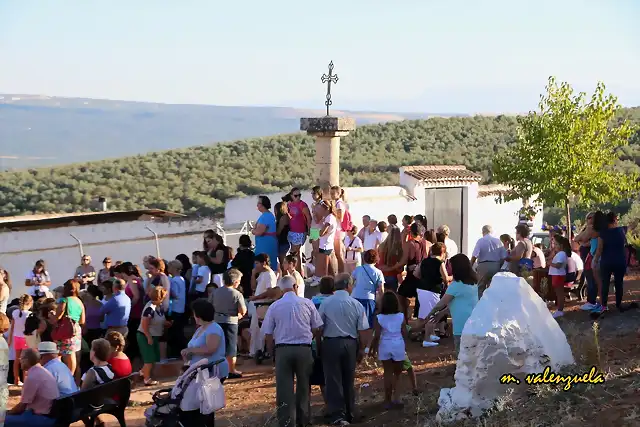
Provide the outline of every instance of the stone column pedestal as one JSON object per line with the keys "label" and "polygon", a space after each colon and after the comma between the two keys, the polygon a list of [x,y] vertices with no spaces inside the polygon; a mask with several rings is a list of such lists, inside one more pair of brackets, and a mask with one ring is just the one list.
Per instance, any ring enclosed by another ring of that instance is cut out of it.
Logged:
{"label": "stone column pedestal", "polygon": [[314,177],[317,185],[323,187],[339,185],[339,174],[340,166],[339,162],[340,152],[340,138],[348,135],[350,131],[355,130],[355,120],[347,117],[336,117],[327,116],[316,118],[302,118],[300,122],[300,129],[315,137],[316,141],[315,170]]}

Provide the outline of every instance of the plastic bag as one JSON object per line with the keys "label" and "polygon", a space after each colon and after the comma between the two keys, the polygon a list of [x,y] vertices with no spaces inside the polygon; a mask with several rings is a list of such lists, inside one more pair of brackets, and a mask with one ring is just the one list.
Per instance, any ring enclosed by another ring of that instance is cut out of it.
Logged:
{"label": "plastic bag", "polygon": [[208,370],[201,370],[198,374],[196,382],[197,384],[197,396],[200,403],[200,413],[204,415],[208,415],[217,411],[225,407],[225,395],[224,390],[219,378],[215,376],[210,377]]}
{"label": "plastic bag", "polygon": [[202,359],[195,364],[189,367],[176,381],[171,393],[171,397],[175,399],[183,392],[182,398],[180,402],[180,410],[185,411],[194,411],[199,409],[199,402],[197,393],[198,387],[197,381],[194,379],[188,383],[188,378],[193,371],[201,366],[208,363],[207,359]]}

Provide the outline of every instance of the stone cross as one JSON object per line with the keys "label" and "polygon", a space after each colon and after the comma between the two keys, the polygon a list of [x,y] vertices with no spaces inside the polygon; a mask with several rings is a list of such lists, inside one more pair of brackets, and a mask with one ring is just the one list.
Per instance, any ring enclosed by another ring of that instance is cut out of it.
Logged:
{"label": "stone cross", "polygon": [[338,82],[338,76],[333,74],[334,65],[332,61],[331,61],[328,67],[329,71],[329,74],[323,74],[321,78],[322,83],[326,83],[327,85],[326,102],[325,100],[326,110],[326,116],[330,116],[329,108],[332,104],[331,95],[331,84],[334,83],[334,84]]}
{"label": "stone cross", "polygon": [[324,188],[339,185],[339,170],[340,138],[346,136],[356,128],[355,119],[347,117],[331,117],[329,114],[329,106],[332,105],[331,96],[331,84],[338,82],[338,76],[333,74],[334,63],[330,61],[329,68],[329,73],[322,76],[321,81],[327,84],[327,92],[325,104],[327,108],[327,115],[323,117],[307,118],[301,118],[300,123],[300,129],[307,132],[308,135],[315,137],[315,162],[314,185],[318,185]]}

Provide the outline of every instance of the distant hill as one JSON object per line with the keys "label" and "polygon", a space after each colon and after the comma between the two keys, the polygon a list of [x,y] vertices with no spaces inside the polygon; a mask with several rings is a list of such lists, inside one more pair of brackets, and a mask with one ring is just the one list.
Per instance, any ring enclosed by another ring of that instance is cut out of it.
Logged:
{"label": "distant hill", "polygon": [[[315,147],[313,138],[301,133],[249,139],[213,145],[170,150],[95,162],[0,173],[0,216],[27,214],[88,211],[95,209],[95,201],[100,196],[108,197],[110,209],[120,210],[156,208],[192,214],[222,215],[225,200],[230,197],[273,192],[297,186],[307,189],[314,185],[313,176]],[[362,126],[343,139],[341,145],[341,184],[347,186],[398,185],[398,166],[424,164],[461,164],[483,174],[485,182],[491,182],[490,169],[494,154],[513,142],[516,136],[516,116],[475,116],[394,122]],[[620,168],[637,169],[640,162],[640,131],[621,154]],[[640,125],[640,108],[622,110],[621,115]]]}
{"label": "distant hill", "polygon": [[[322,110],[314,111],[290,108],[268,107],[240,107],[197,105],[179,105],[94,99],[53,97],[15,94],[0,94],[0,170],[48,166],[143,154],[152,151],[166,150],[247,138],[299,132],[299,117],[323,115]],[[346,112],[335,110],[336,115],[348,114],[356,119],[359,125],[400,120],[453,115],[441,114]]]}

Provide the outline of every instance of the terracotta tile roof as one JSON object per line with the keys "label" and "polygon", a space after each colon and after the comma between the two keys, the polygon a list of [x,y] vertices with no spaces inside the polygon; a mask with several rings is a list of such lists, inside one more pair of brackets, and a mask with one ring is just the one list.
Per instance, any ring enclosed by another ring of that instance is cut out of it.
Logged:
{"label": "terracotta tile roof", "polygon": [[457,165],[422,165],[420,166],[407,166],[403,168],[405,174],[426,183],[441,183],[478,182],[482,180],[482,176],[474,172],[467,170],[465,166]]}
{"label": "terracotta tile roof", "polygon": [[483,185],[479,186],[478,191],[478,197],[482,197],[495,196],[502,194],[508,193],[511,189],[507,186],[499,184],[492,184],[490,185]]}

